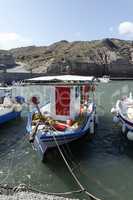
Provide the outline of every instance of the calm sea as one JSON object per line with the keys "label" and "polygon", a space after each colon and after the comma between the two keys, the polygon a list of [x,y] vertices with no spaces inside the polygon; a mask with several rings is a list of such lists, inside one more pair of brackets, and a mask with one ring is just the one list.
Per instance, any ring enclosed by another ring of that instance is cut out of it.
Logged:
{"label": "calm sea", "polygon": [[[121,133],[119,126],[115,126],[112,122],[112,116],[110,112],[112,106],[114,105],[115,101],[123,95],[128,95],[131,90],[133,92],[133,81],[112,81],[107,84],[101,83],[98,85],[96,93],[97,99],[97,110],[99,117],[99,123],[94,137],[91,141],[86,137],[69,145],[64,146],[63,150],[71,166],[83,185],[87,188],[87,190],[103,200],[131,200],[133,197],[133,178],[132,174],[133,170],[133,143],[127,141]],[[50,151],[48,155],[45,163],[41,163],[37,155],[33,150],[31,146],[26,139],[26,126],[27,108],[24,108],[21,119],[15,120],[0,126],[0,184],[4,184],[6,183],[15,185],[20,183],[24,183],[38,189],[50,192],[64,192],[79,189],[72,178],[57,150]],[[44,86],[32,86],[28,87],[18,87],[15,93],[30,98],[33,94],[39,96],[42,103],[44,99],[49,99],[49,90],[44,88]],[[76,196],[80,199],[88,199],[83,194]]]}

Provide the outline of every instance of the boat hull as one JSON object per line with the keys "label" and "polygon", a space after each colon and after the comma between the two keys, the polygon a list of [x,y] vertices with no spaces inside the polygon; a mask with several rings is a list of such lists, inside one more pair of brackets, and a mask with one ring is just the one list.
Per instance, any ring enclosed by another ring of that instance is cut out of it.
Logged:
{"label": "boat hull", "polygon": [[124,124],[125,124],[126,128],[133,131],[133,123],[125,118],[119,113],[118,112],[118,116],[119,118],[121,123]]}
{"label": "boat hull", "polygon": [[36,150],[39,155],[40,159],[43,160],[44,160],[44,156],[47,150],[51,148],[57,147],[57,143],[60,147],[60,145],[63,145],[79,139],[85,135],[86,134],[92,134],[89,131],[92,126],[94,126],[95,121],[95,117],[96,111],[94,108],[94,111],[90,114],[89,114],[85,123],[83,127],[79,130],[65,134],[65,133],[61,135],[55,135],[47,136],[47,132],[46,135],[44,132],[43,137],[41,132],[38,132],[35,137],[33,145],[35,150]]}
{"label": "boat hull", "polygon": [[5,114],[1,116],[0,117],[0,124],[2,124],[9,121],[19,117],[21,116],[21,111],[19,112],[13,112],[15,111],[11,112]]}
{"label": "boat hull", "polygon": [[131,100],[133,99],[127,98],[126,97],[126,101],[122,100],[124,101],[119,100],[117,101],[116,106],[115,108],[112,108],[112,113],[116,114],[115,115],[113,119],[114,122],[116,123],[120,122],[122,126],[122,132],[128,139],[133,141],[133,120],[128,118],[128,108],[131,107],[133,102]]}

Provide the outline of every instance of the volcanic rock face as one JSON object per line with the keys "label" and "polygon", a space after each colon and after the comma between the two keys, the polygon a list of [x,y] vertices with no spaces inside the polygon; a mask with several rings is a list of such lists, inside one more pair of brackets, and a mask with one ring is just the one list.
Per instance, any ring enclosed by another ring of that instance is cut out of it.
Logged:
{"label": "volcanic rock face", "polygon": [[1,70],[3,68],[9,68],[15,66],[15,59],[11,53],[7,51],[1,50],[0,51],[0,66]]}
{"label": "volcanic rock face", "polygon": [[103,39],[105,40],[89,41],[91,42],[86,41],[82,41],[70,42],[64,40],[53,44],[49,46],[41,47],[37,47],[33,46],[9,50],[13,54],[17,61],[26,63],[26,65],[28,70],[32,69],[33,72],[40,72],[38,73],[47,72],[50,74],[70,74],[91,75],[100,76],[104,75],[119,76],[133,76],[133,41],[127,41],[115,39]]}

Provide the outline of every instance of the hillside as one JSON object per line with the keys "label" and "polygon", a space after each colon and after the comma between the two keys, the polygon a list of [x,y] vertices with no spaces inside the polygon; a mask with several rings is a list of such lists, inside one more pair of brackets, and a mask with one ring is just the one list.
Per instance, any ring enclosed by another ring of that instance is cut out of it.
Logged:
{"label": "hillside", "polygon": [[133,76],[133,41],[127,41],[115,39],[103,39],[105,40],[87,41],[81,41],[69,42],[64,40],[53,44],[49,46],[39,47],[34,46],[26,47],[19,48],[10,50],[10,51],[15,57],[17,62],[21,62],[26,64],[27,71],[32,69],[33,72],[40,72],[38,73],[46,72],[50,74],[65,74],[69,73],[73,74],[92,75],[101,76],[105,74],[108,74],[112,76]]}

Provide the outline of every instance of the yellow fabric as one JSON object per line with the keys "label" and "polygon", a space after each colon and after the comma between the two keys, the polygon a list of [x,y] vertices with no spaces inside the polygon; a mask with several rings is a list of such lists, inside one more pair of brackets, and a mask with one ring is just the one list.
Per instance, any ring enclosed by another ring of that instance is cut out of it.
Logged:
{"label": "yellow fabric", "polygon": [[43,120],[46,120],[46,117],[43,115],[41,118],[40,114],[36,113],[34,113],[32,117],[32,120],[35,121],[40,119],[43,118]]}
{"label": "yellow fabric", "polygon": [[[32,117],[32,119],[33,125],[34,125],[40,121],[40,120],[44,120],[45,123],[46,121],[51,125],[53,125],[57,123],[58,125],[58,121],[55,120],[50,117],[47,117],[43,115],[44,116],[40,116],[40,114],[36,113],[34,113]],[[82,115],[78,117],[73,123],[71,127],[74,128],[78,128],[80,125],[80,123],[81,125],[84,120],[84,116]]]}

